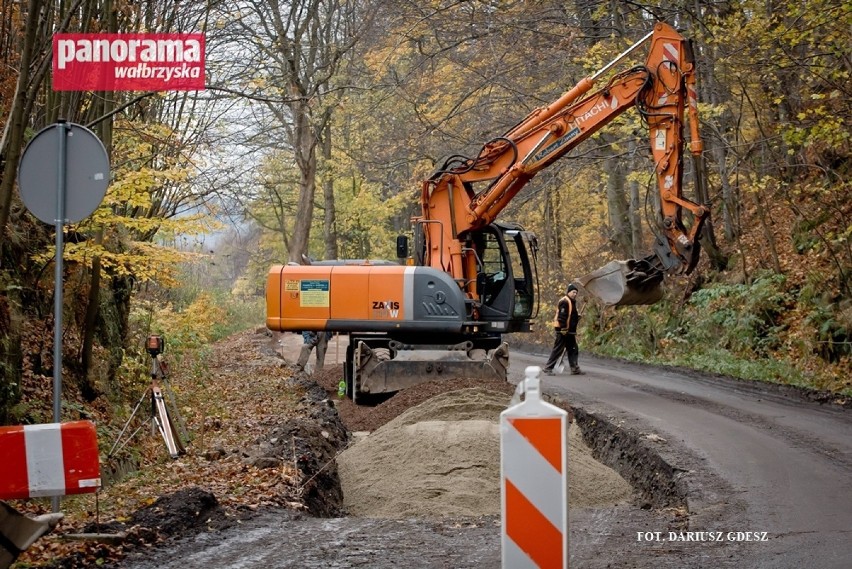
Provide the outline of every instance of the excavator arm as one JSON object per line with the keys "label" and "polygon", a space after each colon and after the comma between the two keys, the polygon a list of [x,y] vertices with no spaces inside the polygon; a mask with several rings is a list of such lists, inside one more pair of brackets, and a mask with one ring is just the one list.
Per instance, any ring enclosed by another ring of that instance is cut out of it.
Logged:
{"label": "excavator arm", "polygon": [[[565,155],[628,109],[635,107],[648,127],[662,215],[655,253],[644,259],[623,262],[625,280],[651,291],[661,280],[663,273],[689,273],[695,268],[699,253],[698,237],[710,210],[685,198],[682,191],[684,136],[684,117],[689,116],[691,151],[699,161],[703,148],[698,127],[694,59],[690,42],[668,25],[659,22],[653,31],[593,76],[584,79],[550,105],[536,109],[509,131],[485,144],[476,157],[451,156],[422,184],[422,217],[425,245],[424,264],[447,272],[465,287],[470,297],[477,299],[476,281],[477,261],[464,240],[467,234],[492,222],[535,175]],[[592,90],[599,78],[634,50],[649,41],[650,48],[645,64],[616,74],[601,88]],[[634,304],[647,302],[648,295],[625,293],[607,299],[609,304]],[[692,213],[693,221],[688,230],[683,223],[682,214],[684,209]],[[594,276],[584,284],[595,293]],[[613,275],[612,270],[605,266],[602,274]],[[633,287],[624,285],[624,292]]]}

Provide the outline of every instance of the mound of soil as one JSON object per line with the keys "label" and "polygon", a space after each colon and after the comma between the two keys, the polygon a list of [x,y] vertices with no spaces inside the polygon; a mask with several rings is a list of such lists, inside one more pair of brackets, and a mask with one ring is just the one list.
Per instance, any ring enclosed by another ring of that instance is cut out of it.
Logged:
{"label": "mound of soil", "polygon": [[475,388],[484,389],[505,395],[507,403],[514,390],[514,386],[506,382],[495,379],[472,379],[440,380],[424,383],[408,389],[402,390],[385,401],[371,405],[356,405],[350,398],[338,398],[338,384],[343,373],[342,366],[333,366],[313,375],[312,379],[325,389],[328,395],[333,401],[343,423],[350,432],[374,431],[397,417],[404,412],[438,395],[451,391]]}
{"label": "mound of soil", "polygon": [[[499,515],[501,510],[500,493],[500,448],[499,415],[508,406],[510,397],[505,394],[481,388],[469,388],[442,393],[406,411],[368,436],[362,438],[338,457],[339,470],[344,496],[344,507],[353,515],[391,518]],[[569,430],[568,465],[569,503],[573,507],[588,507],[626,502],[631,497],[631,488],[617,473],[592,459],[590,450],[583,442],[575,424]]]}

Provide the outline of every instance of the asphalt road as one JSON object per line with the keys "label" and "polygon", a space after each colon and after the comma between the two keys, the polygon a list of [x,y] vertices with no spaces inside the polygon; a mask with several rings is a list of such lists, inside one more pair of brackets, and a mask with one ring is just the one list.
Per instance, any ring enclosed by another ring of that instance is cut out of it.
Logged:
{"label": "asphalt road", "polygon": [[[708,558],[734,560],[733,566],[756,568],[852,568],[852,410],[792,398],[771,386],[631,364],[580,357],[586,375],[544,376],[544,390],[646,435],[669,463],[684,470],[689,489],[690,534],[671,536],[664,528],[646,527],[625,528],[602,541],[624,552],[644,548],[658,557],[670,552],[682,557],[692,551]],[[542,365],[545,357],[514,353],[510,374],[517,382],[527,365]],[[694,544],[679,539],[696,539]]]}

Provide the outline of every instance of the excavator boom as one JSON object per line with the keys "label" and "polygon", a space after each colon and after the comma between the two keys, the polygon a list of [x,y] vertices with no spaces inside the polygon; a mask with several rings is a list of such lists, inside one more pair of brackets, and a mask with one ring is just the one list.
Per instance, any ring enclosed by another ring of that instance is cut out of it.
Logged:
{"label": "excavator boom", "polygon": [[[552,104],[535,110],[508,132],[486,143],[475,158],[452,157],[434,172],[422,187],[423,221],[441,221],[425,226],[427,240],[426,264],[465,278],[465,282],[475,282],[476,265],[464,250],[465,234],[493,221],[535,175],[568,153],[630,108],[636,108],[648,128],[661,207],[662,219],[654,254],[644,259],[621,262],[617,270],[609,269],[586,276],[585,288],[594,294],[598,288],[609,291],[601,297],[609,304],[643,304],[658,301],[663,273],[689,273],[698,261],[698,235],[710,209],[684,198],[682,188],[685,108],[689,108],[692,152],[699,156],[703,148],[698,132],[694,58],[690,42],[668,25],[659,22],[653,31],[594,75],[581,81]],[[602,74],[649,40],[651,45],[645,64],[614,74],[603,87],[592,90]],[[689,231],[684,225],[681,214],[685,208],[695,219]],[[632,272],[637,265],[647,271],[641,274]],[[597,287],[601,278],[609,282],[603,287]],[[617,299],[612,295],[615,289],[622,289]],[[475,298],[478,292],[469,288],[469,293]]]}

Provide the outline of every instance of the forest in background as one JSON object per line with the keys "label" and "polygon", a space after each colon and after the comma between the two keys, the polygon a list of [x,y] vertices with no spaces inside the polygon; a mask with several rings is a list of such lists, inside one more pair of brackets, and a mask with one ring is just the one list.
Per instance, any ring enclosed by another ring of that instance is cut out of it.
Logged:
{"label": "forest in background", "polygon": [[[21,152],[39,130],[61,118],[90,127],[102,140],[111,158],[112,180],[103,203],[91,218],[66,227],[63,374],[69,395],[63,411],[68,419],[133,404],[145,379],[144,336],[163,332],[173,354],[202,349],[213,338],[262,321],[264,276],[270,264],[312,258],[395,258],[395,235],[410,233],[410,217],[418,212],[419,183],[445,155],[475,154],[480,146],[602,67],[651,30],[655,21],[664,20],[695,41],[702,132],[709,175],[712,221],[701,263],[692,276],[668,278],[666,299],[650,307],[605,308],[588,302],[582,328],[581,349],[650,362],[676,364],[752,379],[784,382],[852,396],[852,192],[849,184],[852,5],[838,0],[799,2],[442,1],[348,0],[238,1],[0,0],[0,424],[49,421],[52,369],[54,228],[36,220],[22,205],[15,183]],[[534,180],[502,215],[539,234],[543,301],[535,338],[548,343],[552,307],[567,282],[614,259],[641,256],[650,249],[654,222],[649,191],[654,183],[647,129],[636,112],[628,112]],[[58,32],[137,32],[204,32],[207,46],[207,89],[189,92],[58,92],[51,89],[51,36]],[[692,173],[686,165],[685,188],[692,192]],[[626,65],[642,63],[643,50]]]}

